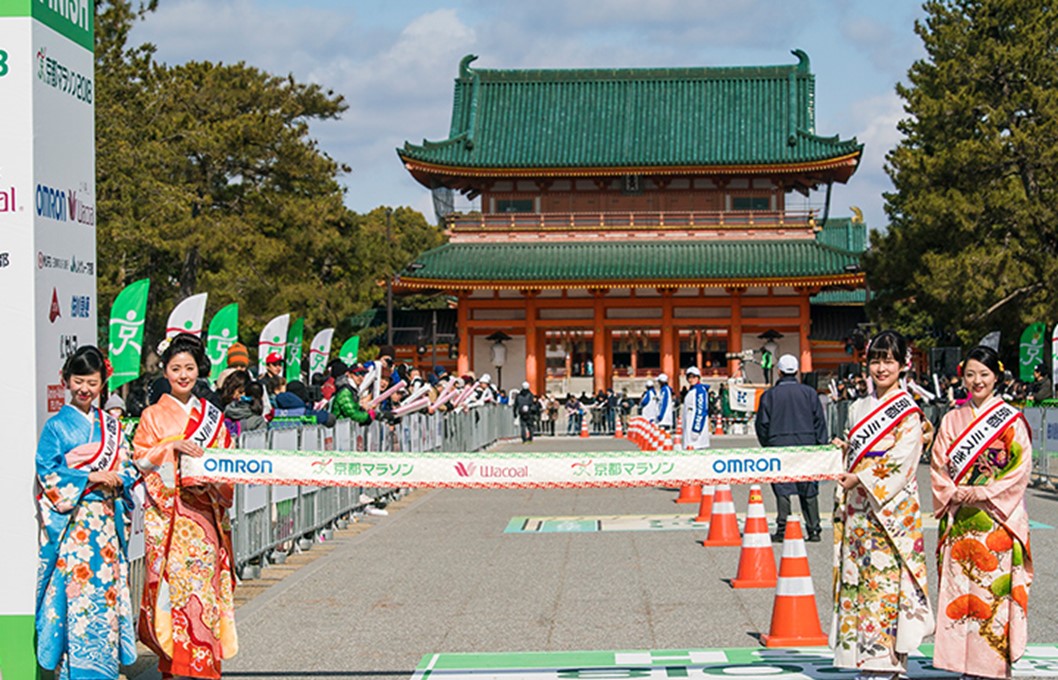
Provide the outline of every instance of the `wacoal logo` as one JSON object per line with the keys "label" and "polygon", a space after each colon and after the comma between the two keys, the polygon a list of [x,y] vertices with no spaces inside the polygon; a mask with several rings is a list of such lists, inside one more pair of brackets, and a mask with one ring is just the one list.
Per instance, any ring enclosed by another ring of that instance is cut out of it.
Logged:
{"label": "wacoal logo", "polygon": [[95,226],[95,207],[84,200],[84,191],[80,195],[74,190],[69,190],[67,200],[70,219],[80,224],[91,226]]}
{"label": "wacoal logo", "polygon": [[476,469],[476,465],[474,463],[464,464],[463,462],[459,462],[454,466],[457,473],[460,477],[472,477]]}
{"label": "wacoal logo", "polygon": [[6,189],[0,187],[0,213],[12,213],[19,210],[16,198],[15,186],[11,186]]}

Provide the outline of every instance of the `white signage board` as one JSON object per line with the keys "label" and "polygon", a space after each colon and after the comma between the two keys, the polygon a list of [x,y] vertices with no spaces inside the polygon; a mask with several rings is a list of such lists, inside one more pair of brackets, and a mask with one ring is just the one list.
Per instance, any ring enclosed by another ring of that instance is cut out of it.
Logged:
{"label": "white signage board", "polygon": [[0,565],[0,675],[15,677],[31,665],[37,542],[33,494],[34,452],[43,423],[63,406],[65,396],[59,375],[64,359],[80,345],[97,343],[95,164],[94,149],[94,1],[85,0],[0,0],[0,100],[5,108],[0,133],[0,288],[0,313],[6,332],[0,335],[0,355],[9,357],[7,374],[0,384],[0,427],[11,455],[0,458],[0,511],[5,519],[4,541],[6,558]]}

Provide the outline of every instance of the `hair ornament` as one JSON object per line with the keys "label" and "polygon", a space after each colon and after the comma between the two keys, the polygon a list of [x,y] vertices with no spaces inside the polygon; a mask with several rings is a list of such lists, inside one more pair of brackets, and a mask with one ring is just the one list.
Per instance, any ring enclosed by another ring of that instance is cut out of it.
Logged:
{"label": "hair ornament", "polygon": [[156,350],[157,354],[161,355],[168,349],[171,344],[172,337],[167,337],[158,343]]}
{"label": "hair ornament", "polygon": [[1000,372],[1005,372],[1006,370],[1004,365],[1002,361],[998,361],[998,366],[1000,370]]}
{"label": "hair ornament", "polygon": [[103,364],[104,362],[105,374],[105,378],[108,379],[112,377],[114,372],[113,367],[109,359],[105,358]]}

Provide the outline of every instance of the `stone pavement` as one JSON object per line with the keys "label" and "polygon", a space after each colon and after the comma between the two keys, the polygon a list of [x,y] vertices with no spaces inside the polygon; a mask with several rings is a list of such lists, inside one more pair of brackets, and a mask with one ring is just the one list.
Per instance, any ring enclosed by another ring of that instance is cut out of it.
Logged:
{"label": "stone pavement", "polygon": [[[739,548],[702,548],[704,532],[682,531],[523,534],[503,533],[514,516],[653,514],[692,512],[691,506],[674,506],[675,491],[658,489],[597,489],[593,490],[447,490],[416,493],[386,518],[372,518],[372,528],[357,534],[337,534],[325,554],[295,570],[237,609],[240,654],[225,665],[225,677],[272,679],[309,678],[410,678],[423,656],[434,653],[727,648],[756,646],[756,634],[768,631],[773,590],[732,590],[723,580],[735,576]],[[1058,636],[1058,613],[1048,603],[1055,603],[1054,565],[1058,563],[1058,531],[1043,529],[1032,535],[1037,571],[1030,610],[1030,642],[1054,642]],[[826,542],[807,545],[823,629],[829,629],[832,546]],[[505,447],[588,451],[630,447],[624,440],[593,438],[538,438],[532,445],[509,444]],[[1033,519],[1058,526],[1058,493],[1030,491],[1029,510]],[[754,446],[751,437],[717,437],[716,447]],[[735,489],[736,510],[745,513],[747,488]],[[828,510],[834,493],[828,482],[821,492],[821,509]],[[159,677],[153,671],[129,674],[133,680]],[[928,531],[927,550],[935,549],[936,531]],[[767,509],[774,512],[773,494],[764,492]],[[919,472],[928,490],[928,468]]]}

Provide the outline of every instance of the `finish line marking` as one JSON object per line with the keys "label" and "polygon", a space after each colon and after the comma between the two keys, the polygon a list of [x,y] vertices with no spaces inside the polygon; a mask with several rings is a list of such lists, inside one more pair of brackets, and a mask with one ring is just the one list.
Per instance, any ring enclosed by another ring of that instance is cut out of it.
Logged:
{"label": "finish line marking", "polygon": [[[657,515],[611,515],[589,516],[518,516],[511,518],[503,533],[522,533],[526,534],[547,533],[579,533],[645,531],[707,531],[709,523],[698,523],[694,521],[695,515],[661,514]],[[927,530],[936,530],[939,522],[930,515],[923,515],[923,528]],[[820,523],[825,529],[832,526],[832,513],[821,513]],[[1030,521],[1030,527],[1035,530],[1049,530],[1055,527],[1036,521]],[[775,513],[767,513],[771,526],[775,525]],[[740,531],[744,518],[739,518]]]}
{"label": "finish line marking", "polygon": [[[758,647],[725,649],[488,653],[437,653],[424,656],[411,680],[586,680],[619,680],[627,678],[647,678],[651,679],[737,677],[743,680],[759,680],[781,678],[785,680],[846,680],[855,677],[857,671],[832,667],[833,655],[828,648],[763,649]],[[1024,657],[1014,666],[1015,678],[1058,678],[1058,644],[1030,644]],[[937,669],[931,665],[932,645],[924,645],[908,659],[908,676],[915,678],[955,678],[959,675]]]}

